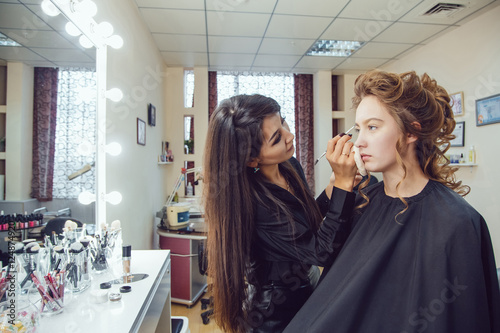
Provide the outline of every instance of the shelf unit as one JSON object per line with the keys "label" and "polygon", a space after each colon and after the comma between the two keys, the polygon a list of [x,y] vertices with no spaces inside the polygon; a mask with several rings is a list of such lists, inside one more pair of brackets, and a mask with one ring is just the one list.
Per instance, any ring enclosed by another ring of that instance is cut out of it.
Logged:
{"label": "shelf unit", "polygon": [[[6,136],[6,117],[7,107],[6,103],[7,97],[6,99],[7,91],[7,66],[0,66],[0,138]],[[5,144],[3,144],[3,148],[0,152],[0,158],[3,162],[5,159]],[[4,170],[0,172],[0,173],[5,174]]]}
{"label": "shelf unit", "polygon": [[[6,136],[7,106],[6,105],[7,98],[7,66],[3,65],[0,68],[0,138],[5,138]],[[1,148],[0,153],[0,175],[2,175],[3,180],[0,186],[0,199],[5,200],[5,193],[6,181],[5,177],[6,163],[6,147],[5,143],[0,144]]]}
{"label": "shelf unit", "polygon": [[164,165],[173,164],[173,162],[157,162],[159,166],[160,165]]}
{"label": "shelf unit", "polygon": [[448,165],[452,166],[463,167],[472,167],[477,166],[477,163],[451,163]]}
{"label": "shelf unit", "polygon": [[[5,137],[6,135],[6,105],[0,105],[0,138]],[[0,158],[1,160],[5,160],[5,144],[6,143],[2,144],[3,148],[0,148]]]}

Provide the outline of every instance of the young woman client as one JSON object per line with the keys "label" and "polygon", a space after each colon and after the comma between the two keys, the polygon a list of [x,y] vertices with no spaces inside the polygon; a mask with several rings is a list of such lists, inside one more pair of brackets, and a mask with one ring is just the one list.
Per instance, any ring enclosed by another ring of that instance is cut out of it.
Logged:
{"label": "young woman client", "polygon": [[[383,181],[364,189],[362,184],[352,216],[352,232],[333,265],[306,303],[287,327],[285,332],[387,333],[426,332],[445,333],[500,332],[500,296],[493,252],[487,226],[482,216],[462,198],[470,189],[455,179],[454,171],[444,156],[449,144],[455,124],[447,92],[426,74],[420,77],[413,72],[400,74],[372,71],[358,77],[355,84],[356,127],[360,133],[355,143],[368,171],[382,172]],[[338,197],[334,190],[332,200],[339,204],[350,197]],[[355,159],[353,151],[344,159]]]}

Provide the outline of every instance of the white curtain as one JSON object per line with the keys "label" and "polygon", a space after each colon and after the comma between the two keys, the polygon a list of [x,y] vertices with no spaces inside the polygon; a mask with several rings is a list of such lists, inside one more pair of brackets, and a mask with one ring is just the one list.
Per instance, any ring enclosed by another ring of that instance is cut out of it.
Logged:
{"label": "white curtain", "polygon": [[96,77],[94,69],[78,68],[59,68],[58,87],[57,116],[53,188],[53,198],[59,198],[68,199],[77,198],[79,193],[85,190],[95,193],[95,179],[94,168],[78,177],[71,180],[67,179],[69,175],[79,170],[88,164],[92,166],[95,162],[96,126]]}
{"label": "white curtain", "polygon": [[281,115],[286,119],[291,131],[295,136],[295,112],[294,89],[294,81],[293,74],[285,73],[269,73],[247,72],[231,72],[217,71],[217,88],[218,102],[233,96],[243,94],[260,94],[275,99],[281,107]]}

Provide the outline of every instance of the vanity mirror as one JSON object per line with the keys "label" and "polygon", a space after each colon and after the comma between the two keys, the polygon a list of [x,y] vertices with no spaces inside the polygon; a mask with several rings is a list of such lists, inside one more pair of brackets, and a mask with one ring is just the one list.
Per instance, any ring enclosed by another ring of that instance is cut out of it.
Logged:
{"label": "vanity mirror", "polygon": [[61,13],[70,21],[66,26],[66,31],[73,36],[79,36],[79,43],[86,48],[96,47],[96,118],[95,169],[96,173],[95,184],[95,194],[84,190],[79,196],[79,201],[85,205],[95,201],[96,221],[96,232],[98,232],[101,225],[106,223],[106,202],[116,204],[121,201],[121,194],[117,192],[106,193],[106,153],[116,154],[117,143],[106,145],[106,104],[108,99],[117,102],[123,97],[122,92],[115,88],[107,91],[106,79],[107,57],[107,46],[109,45],[115,48],[119,48],[124,44],[121,37],[113,34],[113,26],[107,22],[97,23],[93,18],[97,11],[97,6],[91,0],[43,0],[41,7],[47,15],[55,16]]}
{"label": "vanity mirror", "polygon": [[[61,211],[71,211],[72,217],[88,223],[94,223],[95,205],[83,206],[75,199],[89,184],[93,190],[95,182],[94,168],[95,156],[96,107],[95,48],[86,49],[79,45],[78,39],[65,33],[65,26],[69,22],[63,15],[53,16],[47,15],[42,8],[43,0],[24,0],[20,1],[0,1],[0,8],[0,82],[0,134],[5,140],[6,147],[0,155],[0,174],[6,174],[6,202],[2,203],[6,210],[13,213],[30,212],[41,206],[52,212],[47,219]],[[36,175],[38,170],[40,177],[38,193],[32,190],[32,173]],[[37,131],[41,140],[37,144],[33,143],[33,135]],[[54,160],[54,166],[47,169],[48,155]],[[34,115],[33,104],[37,110],[44,109],[39,118]],[[54,186],[45,191],[46,185],[51,179]],[[40,161],[39,168],[32,170],[36,160]],[[51,107],[59,104],[57,115]],[[39,149],[40,143],[48,149],[44,152]],[[49,127],[51,140],[47,140]],[[52,113],[50,118],[43,112]],[[52,144],[56,150],[47,148]],[[57,127],[48,126],[57,122]],[[57,91],[57,101],[53,92]],[[38,197],[40,201],[29,197]]]}

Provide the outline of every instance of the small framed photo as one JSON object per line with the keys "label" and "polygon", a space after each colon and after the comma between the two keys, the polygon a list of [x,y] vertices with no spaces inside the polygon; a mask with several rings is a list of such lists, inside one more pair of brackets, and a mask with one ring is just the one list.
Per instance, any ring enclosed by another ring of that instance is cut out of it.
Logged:
{"label": "small framed photo", "polygon": [[496,94],[488,97],[476,100],[476,125],[481,126],[500,122],[500,94]]}
{"label": "small framed photo", "polygon": [[144,121],[139,118],[137,118],[137,143],[140,145],[145,145],[146,143],[146,125],[145,121]]}
{"label": "small framed photo", "polygon": [[465,126],[466,125],[464,121],[460,122],[456,122],[456,125],[454,130],[452,134],[455,135],[455,139],[453,139],[450,143],[451,147],[464,147]]}
{"label": "small framed photo", "polygon": [[148,105],[148,124],[151,126],[155,126],[156,124],[156,107],[150,103]]}
{"label": "small framed photo", "polygon": [[463,116],[464,114],[464,99],[463,92],[456,92],[458,93],[450,94],[451,101],[450,102],[453,112],[454,116]]}

